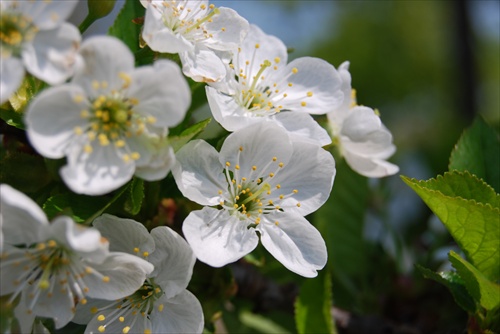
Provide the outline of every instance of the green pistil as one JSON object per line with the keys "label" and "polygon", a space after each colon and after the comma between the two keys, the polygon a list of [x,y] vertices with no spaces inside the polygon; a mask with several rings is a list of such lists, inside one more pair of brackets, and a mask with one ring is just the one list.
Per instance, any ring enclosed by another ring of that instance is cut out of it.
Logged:
{"label": "green pistil", "polygon": [[261,65],[259,71],[255,76],[253,79],[252,84],[250,88],[245,94],[243,99],[245,106],[251,100],[250,109],[252,105],[261,105],[262,101],[261,100],[258,96],[254,96],[254,91],[260,78],[262,74],[266,69],[272,65],[270,61],[269,60],[265,60]]}
{"label": "green pistil", "polygon": [[186,29],[185,33],[188,33],[193,30],[196,29],[202,25],[200,24],[202,24],[207,21],[215,15],[220,13],[220,11],[218,8],[214,8],[212,12],[202,19],[198,21],[194,24],[188,28]]}

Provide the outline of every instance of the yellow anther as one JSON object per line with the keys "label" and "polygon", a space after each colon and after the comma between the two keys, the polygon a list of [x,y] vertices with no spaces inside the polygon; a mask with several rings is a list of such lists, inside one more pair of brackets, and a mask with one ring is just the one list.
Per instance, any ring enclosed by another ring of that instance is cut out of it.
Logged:
{"label": "yellow anther", "polygon": [[124,72],[119,72],[118,75],[124,82],[122,86],[124,88],[128,88],[130,85],[132,81],[131,77],[127,74]]}
{"label": "yellow anther", "polygon": [[284,165],[284,163],[282,162],[281,163],[280,161],[279,166],[281,169]]}
{"label": "yellow anther", "polygon": [[243,151],[243,146],[240,146],[239,149],[239,151]]}
{"label": "yellow anther", "polygon": [[277,161],[277,157],[273,157],[272,160],[273,162]]}
{"label": "yellow anther", "polygon": [[294,74],[298,73],[298,69],[294,67],[292,70],[293,75]]}
{"label": "yellow anther", "polygon": [[147,118],[147,122],[151,124],[152,124],[156,123],[157,119],[153,116],[148,116]]}
{"label": "yellow anther", "polygon": [[252,165],[252,169],[254,172],[257,168],[258,167],[254,165],[253,167]]}
{"label": "yellow anther", "polygon": [[93,273],[93,269],[90,267],[85,267],[85,273],[87,274],[91,274]]}
{"label": "yellow anther", "polygon": [[122,316],[120,316],[119,319],[120,322],[124,322],[125,318]]}
{"label": "yellow anther", "polygon": [[274,224],[277,226],[279,225],[279,222],[277,221],[276,220]]}
{"label": "yellow anther", "polygon": [[129,98],[129,100],[128,100],[130,104],[135,105],[137,105],[139,102],[139,100],[135,98]]}
{"label": "yellow anther", "polygon": [[268,203],[269,205],[273,205],[273,201],[271,200],[269,200]]}
{"label": "yellow anther", "polygon": [[224,201],[220,201],[219,203],[222,207],[224,205]]}
{"label": "yellow anther", "polygon": [[313,95],[313,92],[309,91],[308,93],[307,91],[307,96],[310,97],[314,96]]}
{"label": "yellow anther", "polygon": [[95,307],[91,307],[90,311],[93,315],[94,314],[98,312],[98,308],[94,306]]}
{"label": "yellow anther", "polygon": [[102,322],[103,321],[106,319],[104,315],[102,315],[102,314],[98,316],[97,319],[97,320]]}
{"label": "yellow anther", "polygon": [[143,257],[148,257],[149,256],[149,252],[145,251],[144,253],[143,251]]}
{"label": "yellow anther", "polygon": [[235,199],[238,200],[241,198],[239,196],[235,196]]}
{"label": "yellow anther", "polygon": [[209,7],[210,9],[214,9],[215,7],[215,5],[214,4],[210,4]]}
{"label": "yellow anther", "polygon": [[297,194],[299,192],[297,191],[299,190],[295,189],[294,188],[293,193]]}
{"label": "yellow anther", "polygon": [[161,312],[162,312],[164,308],[164,304],[160,304],[159,306],[158,304],[158,311]]}
{"label": "yellow anther", "polygon": [[123,334],[128,334],[130,330],[130,326],[127,326],[123,328],[122,331]]}
{"label": "yellow anther", "polygon": [[238,204],[234,204],[233,207],[233,208],[237,209],[239,207]]}
{"label": "yellow anther", "polygon": [[281,60],[280,57],[277,57],[274,59],[275,63],[280,63]]}
{"label": "yellow anther", "polygon": [[100,85],[100,84],[97,80],[93,80],[91,84],[93,89],[95,90],[99,89]]}
{"label": "yellow anther", "polygon": [[52,240],[50,240],[47,242],[47,246],[52,248],[57,246],[57,245],[56,241]]}
{"label": "yellow anther", "polygon": [[116,147],[120,148],[125,146],[125,141],[123,140],[116,140],[118,141],[114,141],[116,142],[114,143]]}
{"label": "yellow anther", "polygon": [[301,205],[299,201],[296,205],[298,207],[302,206]]}
{"label": "yellow anther", "polygon": [[307,105],[305,101],[302,101],[301,104],[302,107],[305,107]]}
{"label": "yellow anther", "polygon": [[274,177],[275,174],[271,172],[270,174],[269,172],[269,177]]}
{"label": "yellow anther", "polygon": [[231,163],[230,165],[230,162],[226,162],[225,165],[228,167],[230,167]]}
{"label": "yellow anther", "polygon": [[103,276],[102,280],[104,283],[108,283],[110,280],[109,276]]}
{"label": "yellow anther", "polygon": [[255,48],[257,49],[261,47],[260,46],[257,42],[257,44],[255,44]]}
{"label": "yellow anther", "polygon": [[98,331],[101,333],[105,332],[105,326],[102,325],[98,327]]}
{"label": "yellow anther", "polygon": [[88,300],[86,298],[82,298],[80,301],[80,304],[85,305],[87,304]]}
{"label": "yellow anther", "polygon": [[201,4],[200,7],[203,11],[204,10],[207,8],[205,4]]}
{"label": "yellow anther", "polygon": [[218,190],[218,194],[220,195],[224,192],[222,190]]}
{"label": "yellow anther", "polygon": [[98,135],[98,138],[100,145],[105,146],[109,145],[109,140],[106,135],[101,133],[101,134]]}
{"label": "yellow anther", "polygon": [[284,195],[280,195],[279,197],[280,199],[284,199]]}
{"label": "yellow anther", "polygon": [[227,30],[225,29],[227,28],[223,27],[222,26],[221,31],[225,32]]}
{"label": "yellow anther", "polygon": [[132,152],[130,156],[132,159],[133,160],[139,160],[140,158],[140,154],[137,152]]}
{"label": "yellow anther", "polygon": [[145,329],[144,332],[144,334],[151,334],[152,333],[151,329]]}
{"label": "yellow anther", "polygon": [[288,86],[291,87],[294,85],[290,82],[289,84],[288,82]]}
{"label": "yellow anther", "polygon": [[83,129],[82,131],[81,127],[76,126],[74,129],[74,131],[76,135],[80,135],[83,134]]}
{"label": "yellow anther", "polygon": [[240,166],[239,165],[235,165],[235,169],[238,170],[240,169]]}

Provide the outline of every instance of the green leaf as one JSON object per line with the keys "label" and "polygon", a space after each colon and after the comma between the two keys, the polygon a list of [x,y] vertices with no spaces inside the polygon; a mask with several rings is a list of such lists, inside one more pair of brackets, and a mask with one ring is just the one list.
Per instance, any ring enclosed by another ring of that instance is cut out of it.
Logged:
{"label": "green leaf", "polygon": [[427,181],[420,181],[402,176],[403,181],[413,189],[442,221],[457,243],[475,267],[491,280],[500,280],[500,211],[498,207],[499,195],[493,195],[490,187],[473,175],[454,171]]}
{"label": "green leaf", "polygon": [[342,160],[337,160],[337,172],[332,191],[328,200],[319,210],[315,212],[313,218],[326,243],[328,252],[328,269],[332,275],[335,288],[335,305],[348,309],[355,307],[359,296],[359,289],[360,281],[364,281],[369,275],[367,265],[367,248],[363,236],[364,221],[369,192],[367,179],[356,173]]}
{"label": "green leaf", "polygon": [[494,188],[496,192],[500,192],[500,143],[499,136],[494,129],[487,125],[483,119],[478,117],[470,128],[465,130],[455,147],[450,158],[449,169],[452,170],[454,169],[462,171],[466,170],[484,180]]}
{"label": "green leaf", "polygon": [[318,277],[306,280],[301,286],[300,293],[295,304],[295,317],[298,334],[309,333],[337,333],[331,312],[332,304],[332,291],[331,278],[329,273],[325,271],[319,273]]}
{"label": "green leaf", "polygon": [[52,196],[43,204],[42,208],[49,218],[50,219],[62,214],[69,216],[77,223],[82,223],[103,207],[108,202],[102,198],[90,196],[80,195],[72,193],[65,193]]}
{"label": "green leaf", "polygon": [[25,126],[23,120],[23,113],[14,111],[14,110],[4,108],[0,108],[0,118],[4,120],[7,124],[23,130],[25,129]]}
{"label": "green leaf", "polygon": [[125,43],[133,53],[137,52],[140,48],[140,42],[139,42],[141,30],[141,26],[132,21],[145,15],[145,9],[139,1],[135,0],[126,0],[125,4],[108,32],[109,35],[117,37]]}
{"label": "green leaf", "polygon": [[0,183],[8,183],[13,187],[23,192],[36,192],[51,182],[51,177],[45,165],[44,159],[41,156],[32,154],[24,153],[20,151],[14,151],[10,152],[6,152],[3,156],[0,157]]}
{"label": "green leaf", "polygon": [[124,209],[129,213],[133,215],[137,215],[140,211],[145,194],[144,193],[144,182],[142,179],[134,177],[131,182],[128,188],[127,194],[127,198],[124,204]]}
{"label": "green leaf", "polygon": [[242,310],[239,315],[239,319],[242,324],[260,333],[282,333],[284,334],[289,332],[271,319],[268,318],[261,315],[255,314],[247,310]]}
{"label": "green leaf", "polygon": [[[456,252],[450,251],[449,255],[449,259],[456,270],[463,280],[469,294],[483,307],[487,310],[492,310],[498,308],[500,305],[500,285],[494,283],[490,281],[477,269],[471,264],[459,256]],[[496,269],[500,270],[498,266]]]}
{"label": "green leaf", "polygon": [[176,152],[179,149],[193,138],[204,130],[211,121],[211,117],[207,119],[193,125],[181,132],[178,136],[174,136],[169,138],[171,146],[173,147]]}
{"label": "green leaf", "polygon": [[474,300],[468,292],[461,277],[457,273],[453,272],[440,272],[438,273],[431,270],[418,265],[416,265],[417,269],[422,273],[425,278],[431,279],[446,286],[450,291],[456,303],[466,311],[470,313],[476,313],[476,305]]}

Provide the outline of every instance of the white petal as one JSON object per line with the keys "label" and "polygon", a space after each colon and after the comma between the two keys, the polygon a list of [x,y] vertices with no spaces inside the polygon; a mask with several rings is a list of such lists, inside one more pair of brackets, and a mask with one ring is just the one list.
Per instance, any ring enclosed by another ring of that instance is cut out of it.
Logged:
{"label": "white petal", "polygon": [[245,223],[234,217],[230,217],[226,211],[221,211],[207,207],[197,211],[192,211],[185,220],[183,224],[183,232],[190,246],[199,260],[213,267],[220,267],[233,262],[241,258],[252,251],[258,245],[258,239],[257,235],[253,229],[248,229]]}
{"label": "white petal", "polygon": [[[35,294],[35,291],[41,291],[38,299],[33,308],[33,312],[36,316],[51,318],[55,321],[55,327],[58,329],[69,323],[74,316],[74,309],[75,303],[73,294],[66,289],[62,289],[59,280],[66,279],[67,275],[59,275],[51,277],[50,281],[54,281],[53,286],[56,286],[51,293],[49,290],[41,290],[38,286],[38,280],[29,288],[23,292],[23,296],[27,296]],[[26,304],[32,301],[28,298],[26,298]]]}
{"label": "white petal", "polygon": [[344,154],[346,161],[353,170],[362,175],[367,177],[378,178],[396,174],[399,170],[398,166],[381,159],[371,158],[367,157],[359,156],[346,151]]}
{"label": "white petal", "polygon": [[[287,203],[288,207],[284,211],[294,211],[304,216],[315,211],[326,202],[330,194],[332,187],[336,171],[335,166],[335,162],[331,154],[317,145],[304,142],[295,141],[293,144],[293,154],[290,160],[276,175],[272,180],[273,185],[281,184],[280,193],[285,194],[289,194],[296,190],[299,192],[292,196],[283,200],[283,208]],[[297,202],[300,202],[300,207],[296,207]]]}
{"label": "white petal", "polygon": [[77,253],[82,257],[93,262],[103,262],[109,253],[108,250],[109,245],[107,241],[103,240],[100,233],[97,229],[88,227],[75,223],[71,218],[64,216],[57,216],[49,226],[52,238],[63,244],[68,248]]}
{"label": "white petal", "polygon": [[99,299],[87,298],[86,297],[87,303],[83,304],[79,302],[76,307],[76,312],[72,322],[83,325],[87,324],[91,321],[94,316],[97,316],[95,312],[92,312],[93,309],[104,309],[112,307],[116,302],[116,301],[103,300]]}
{"label": "white petal", "polygon": [[29,197],[6,184],[0,184],[0,219],[2,222],[2,232],[5,244],[18,245],[30,245],[44,240],[47,233],[46,231],[49,224],[47,219],[44,213],[38,205]]}
{"label": "white petal", "polygon": [[[199,333],[203,332],[204,320],[203,312],[200,303],[194,295],[188,291],[184,290],[173,298],[162,297],[158,299],[150,316],[153,327],[152,333]],[[161,307],[162,311],[158,309],[159,305],[164,305]]]}
{"label": "white petal", "polygon": [[219,14],[214,15],[211,21],[206,23],[205,28],[212,37],[204,41],[204,44],[214,50],[231,50],[235,49],[240,45],[242,40],[247,34],[249,27],[248,21],[243,18],[234,10],[230,8],[220,7],[219,10]]}
{"label": "white petal", "polygon": [[148,181],[155,181],[160,180],[166,177],[169,171],[171,170],[175,163],[175,156],[172,147],[167,146],[160,149],[160,150],[157,154],[153,155],[151,161],[146,165],[141,166],[137,166],[134,175]]}
{"label": "white petal", "polygon": [[89,106],[90,102],[86,99],[80,103],[75,102],[77,97],[81,97],[85,96],[83,91],[79,86],[65,85],[63,86],[55,87],[45,90],[32,100],[27,110],[25,118],[25,122],[27,126],[27,134],[31,143],[37,151],[45,157],[54,158],[61,158],[65,155],[75,136],[75,129],[79,128],[82,130],[88,127],[88,121],[79,116],[81,111]]}
{"label": "white petal", "polygon": [[[240,47],[241,51],[234,54],[238,67],[243,69],[248,68],[246,61],[250,61],[253,65],[249,71],[245,71],[245,73],[248,78],[253,78],[260,69],[260,65],[266,60],[273,62],[275,58],[280,58],[280,64],[286,64],[288,57],[287,49],[284,43],[278,38],[274,36],[265,34],[258,26],[251,24],[247,35]],[[258,49],[256,49],[256,44],[260,45]]]}
{"label": "white petal", "polygon": [[193,49],[194,45],[179,34],[176,34],[170,29],[163,24],[163,20],[162,13],[151,5],[147,6],[142,34],[144,40],[152,50],[164,53],[176,53],[188,51]]}
{"label": "white petal", "polygon": [[[147,275],[151,273],[154,268],[152,264],[136,256],[125,253],[117,252],[113,252],[108,256],[104,262],[99,264],[87,263],[94,271],[101,275],[93,274],[84,276],[83,280],[87,285],[89,289],[87,295],[92,298],[97,298],[107,300],[114,300],[123,298],[129,296],[141,287]],[[103,281],[102,276],[108,276],[110,281]]]}
{"label": "white petal", "polygon": [[193,50],[181,52],[179,54],[182,64],[182,71],[187,76],[198,82],[216,82],[222,80],[226,75],[226,68],[222,61],[212,50],[195,47]]}
{"label": "white petal", "polygon": [[35,269],[38,264],[36,259],[30,259],[31,255],[29,251],[21,250],[15,247],[6,247],[3,253],[3,257],[0,263],[0,295],[7,295],[20,289],[20,283],[29,273],[25,269],[31,270]]}
{"label": "white petal", "polygon": [[[102,236],[108,239],[110,244],[109,247],[110,251],[115,251],[128,253],[134,255],[143,256],[145,251],[150,254],[155,250],[155,244],[153,239],[147,229],[141,224],[131,219],[119,218],[108,214],[104,214],[94,220],[93,226],[99,230]],[[135,252],[135,248],[139,248],[139,252]]]}
{"label": "white petal", "polygon": [[295,140],[301,140],[322,146],[327,145],[331,143],[331,139],[327,131],[318,124],[309,114],[304,113],[282,112],[265,119],[268,119],[275,122],[291,133]]}
{"label": "white petal", "polygon": [[[237,131],[229,135],[226,139],[221,148],[219,161],[223,166],[226,162],[230,162],[231,166],[239,165],[241,171],[244,175],[252,171],[252,166],[257,166],[257,175],[262,176],[275,171],[279,163],[282,162],[286,165],[291,157],[293,149],[287,132],[281,127],[271,122],[261,122]],[[270,165],[274,157],[278,159]],[[268,164],[270,166],[265,170],[263,170]],[[241,152],[239,148],[244,148]]]}
{"label": "white petal", "polygon": [[327,114],[329,121],[341,126],[345,118],[348,114],[353,102],[357,102],[355,100],[353,101],[352,97],[351,76],[349,72],[349,62],[346,61],[341,64],[338,69],[339,74],[341,79],[341,91],[343,94],[343,100],[341,104],[337,107]]}
{"label": "white petal", "polygon": [[186,80],[183,76],[178,65],[171,61],[165,60],[156,61],[154,66],[147,66],[139,68],[131,73],[132,82],[127,92],[127,96],[139,100],[138,104],[134,107],[134,111],[145,116],[153,116],[156,120],[152,125],[159,127],[171,127],[176,125],[184,119],[188,108],[191,102],[191,93]]}
{"label": "white petal", "polygon": [[184,196],[202,205],[219,205],[219,190],[225,190],[228,186],[223,173],[223,168],[219,161],[219,156],[217,151],[211,146],[203,140],[194,140],[183,146],[176,154],[176,163],[172,170],[172,173],[176,182],[177,186]]}
{"label": "white petal", "polygon": [[65,23],[55,29],[39,32],[31,44],[23,48],[22,55],[24,64],[28,72],[52,85],[61,84],[73,74],[75,64],[77,61],[77,50],[81,40],[81,36],[77,28],[70,24]]}
{"label": "white petal", "polygon": [[118,156],[116,149],[110,145],[104,147],[97,144],[93,146],[93,151],[90,155],[83,152],[81,146],[74,145],[68,155],[68,164],[61,169],[60,173],[65,183],[73,192],[90,195],[102,195],[118,188],[126,183],[132,178],[135,168],[134,162],[124,162],[122,158]]}
{"label": "white petal", "polygon": [[207,86],[206,91],[207,99],[214,118],[222,127],[229,131],[235,131],[255,123],[263,121],[265,117],[247,117],[248,111],[237,104],[233,96],[226,95],[219,92],[215,89]]}
{"label": "white petal", "polygon": [[19,324],[20,329],[22,334],[23,333],[34,333],[38,334],[39,333],[33,332],[33,327],[35,319],[36,316],[25,306],[24,300],[20,300],[20,301],[14,310],[14,314]]}
{"label": "white petal", "polygon": [[62,24],[71,14],[78,3],[76,0],[70,1],[63,1],[39,2],[41,1],[31,2],[19,1],[20,5],[20,10],[25,14],[33,18],[33,22],[37,27],[39,29],[43,30],[52,29]]}
{"label": "white petal", "polygon": [[165,226],[161,226],[153,229],[151,233],[156,245],[156,249],[148,260],[155,266],[154,272],[149,276],[154,278],[156,284],[160,285],[166,296],[166,298],[170,298],[186,289],[192,275],[194,263],[196,259],[194,254],[187,242],[178,234],[171,229]]}
{"label": "white petal", "polygon": [[287,74],[292,72],[294,68],[298,70],[298,72],[290,76],[288,80],[293,86],[280,89],[287,93],[288,97],[282,101],[283,109],[288,109],[306,112],[312,114],[325,114],[340,105],[343,100],[343,94],[341,90],[341,80],[340,76],[334,67],[322,59],[309,57],[303,57],[294,60],[287,65],[283,72]]}
{"label": "white petal", "polygon": [[2,57],[0,60],[0,104],[2,104],[9,99],[10,96],[15,93],[20,86],[24,77],[25,71],[21,59],[13,57]]}
{"label": "white petal", "polygon": [[[126,74],[132,72],[134,68],[134,56],[126,45],[118,39],[110,36],[94,36],[85,40],[82,44],[80,50],[84,63],[76,72],[71,82],[84,88],[88,95],[94,98],[102,94],[107,95],[113,90],[121,89],[124,83],[120,73]],[[98,90],[92,84],[96,82],[100,84],[104,82],[108,84],[103,87],[102,84]]]}
{"label": "white petal", "polygon": [[[315,277],[318,270],[323,268],[327,261],[327,251],[325,243],[320,233],[304,218],[298,215],[282,212],[264,215],[265,220],[259,226],[261,233],[261,242],[268,251],[289,270],[305,277]],[[278,221],[278,226],[274,223]]]}

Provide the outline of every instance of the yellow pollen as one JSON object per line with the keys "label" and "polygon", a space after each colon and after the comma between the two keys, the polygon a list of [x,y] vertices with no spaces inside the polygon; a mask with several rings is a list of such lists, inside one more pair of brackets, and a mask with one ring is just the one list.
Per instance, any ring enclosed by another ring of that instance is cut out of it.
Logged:
{"label": "yellow pollen", "polygon": [[226,162],[225,166],[226,165],[228,167],[230,167],[231,163],[230,165],[230,162]]}
{"label": "yellow pollen", "polygon": [[277,57],[274,59],[275,63],[280,63],[281,59],[278,57]]}
{"label": "yellow pollen", "polygon": [[94,80],[93,80],[91,84],[93,89],[95,90],[99,89],[100,85],[100,83],[98,81]]}
{"label": "yellow pollen", "polygon": [[220,195],[224,192],[222,190],[218,190],[218,194]]}
{"label": "yellow pollen", "polygon": [[133,160],[139,160],[140,158],[140,154],[137,152],[132,152],[131,155],[130,155]]}
{"label": "yellow pollen", "polygon": [[234,204],[233,206],[236,210],[238,208],[238,204]]}
{"label": "yellow pollen", "polygon": [[235,165],[235,169],[238,170],[240,169],[240,166],[239,165]]}
{"label": "yellow pollen", "polygon": [[280,162],[279,165],[279,166],[281,169],[284,165],[284,163]]}
{"label": "yellow pollen", "polygon": [[147,252],[143,252],[143,256],[146,257],[150,256],[149,255],[149,252],[145,251]]}
{"label": "yellow pollen", "polygon": [[254,171],[258,168],[256,166],[252,166],[252,170]]}
{"label": "yellow pollen", "polygon": [[302,206],[301,205],[299,201],[296,205],[298,207]]}
{"label": "yellow pollen", "polygon": [[158,311],[161,312],[162,312],[164,308],[164,304],[160,304],[158,307]]}
{"label": "yellow pollen", "polygon": [[278,226],[279,224],[279,222],[277,221],[275,221],[275,225]]}
{"label": "yellow pollen", "polygon": [[200,5],[200,7],[203,11],[204,10],[207,8],[205,4],[201,4],[203,5]]}
{"label": "yellow pollen", "polygon": [[297,68],[293,68],[292,71],[293,75],[294,74],[298,73],[298,69]]}
{"label": "yellow pollen", "polygon": [[307,105],[305,101],[302,101],[301,104],[302,107],[305,107]]}
{"label": "yellow pollen", "polygon": [[121,316],[120,318],[119,316],[119,321],[121,322],[125,322],[123,321],[125,320],[123,316]]}
{"label": "yellow pollen", "polygon": [[280,199],[284,199],[284,195],[280,195],[279,197]]}
{"label": "yellow pollen", "polygon": [[269,177],[274,177],[275,174],[271,172],[270,174],[269,172]]}
{"label": "yellow pollen", "polygon": [[98,308],[94,306],[94,307],[91,308],[90,311],[93,315],[94,314],[98,312]]}
{"label": "yellow pollen", "polygon": [[269,205],[273,205],[273,201],[271,200],[269,200],[268,203]]}
{"label": "yellow pollen", "polygon": [[227,28],[223,27],[222,26],[221,31],[225,32],[227,30],[225,29]]}
{"label": "yellow pollen", "polygon": [[291,87],[294,85],[290,82],[289,84],[288,82],[288,86]]}
{"label": "yellow pollen", "polygon": [[98,331],[101,333],[105,332],[105,326],[102,325],[98,327]]}
{"label": "yellow pollen", "polygon": [[313,92],[309,91],[308,93],[307,91],[307,96],[310,97],[314,96],[313,95]]}
{"label": "yellow pollen", "polygon": [[243,151],[243,147],[241,145],[239,148],[239,151]]}
{"label": "yellow pollen", "polygon": [[277,157],[273,157],[272,160],[273,162],[277,161]]}
{"label": "yellow pollen", "polygon": [[132,81],[131,77],[127,74],[124,72],[119,72],[118,75],[124,82],[122,86],[124,88],[128,88],[130,85]]}
{"label": "yellow pollen", "polygon": [[296,190],[295,188],[293,191],[294,194],[297,194],[298,192],[297,188]]}
{"label": "yellow pollen", "polygon": [[286,93],[284,93],[283,96],[285,98],[289,95]]}
{"label": "yellow pollen", "polygon": [[98,316],[97,319],[99,321],[104,321],[106,319],[104,315],[103,316],[102,314]]}
{"label": "yellow pollen", "polygon": [[209,7],[210,9],[214,9],[215,7],[215,5],[214,4],[210,4]]}
{"label": "yellow pollen", "polygon": [[127,326],[123,328],[122,331],[123,334],[128,334],[130,330],[130,326]]}
{"label": "yellow pollen", "polygon": [[109,276],[104,276],[102,279],[102,280],[104,283],[108,283],[110,280]]}
{"label": "yellow pollen", "polygon": [[80,300],[81,305],[82,304],[83,305],[87,304],[87,299],[83,298]]}
{"label": "yellow pollen", "polygon": [[261,47],[260,46],[257,42],[257,44],[255,44],[255,48],[257,49]]}

